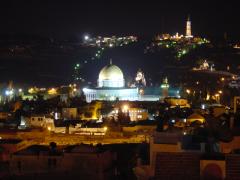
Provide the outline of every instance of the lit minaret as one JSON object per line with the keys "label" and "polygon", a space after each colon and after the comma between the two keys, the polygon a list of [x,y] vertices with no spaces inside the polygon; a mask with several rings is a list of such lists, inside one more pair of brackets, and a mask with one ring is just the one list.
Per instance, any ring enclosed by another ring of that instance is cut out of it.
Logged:
{"label": "lit minaret", "polygon": [[191,24],[190,17],[189,15],[186,23],[186,37],[189,38],[193,37],[191,31]]}
{"label": "lit minaret", "polygon": [[164,98],[168,97],[168,93],[169,87],[168,79],[166,76],[163,80],[163,83],[161,84],[162,92],[162,97]]}

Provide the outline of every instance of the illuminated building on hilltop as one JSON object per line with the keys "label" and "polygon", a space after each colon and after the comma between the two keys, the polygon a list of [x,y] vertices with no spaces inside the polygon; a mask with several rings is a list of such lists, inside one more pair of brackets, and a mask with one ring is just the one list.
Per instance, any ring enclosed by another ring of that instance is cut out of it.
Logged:
{"label": "illuminated building on hilltop", "polygon": [[129,88],[125,87],[125,82],[123,74],[121,70],[118,66],[114,65],[113,65],[111,61],[110,64],[106,66],[100,71],[98,81],[98,86],[95,88],[84,88],[83,91],[86,97],[86,102],[90,102],[94,100],[117,100],[115,99],[124,100],[128,100],[133,101],[138,99],[138,88]]}
{"label": "illuminated building on hilltop", "polygon": [[120,88],[124,87],[125,82],[124,79],[123,74],[121,70],[118,66],[112,64],[112,62],[110,59],[110,63],[109,65],[104,67],[100,72],[98,82],[98,87],[101,88],[107,87],[108,88]]}
{"label": "illuminated building on hilltop", "polygon": [[[98,86],[94,88],[83,88],[83,93],[84,93],[86,97],[86,101],[89,102],[96,100],[100,100],[111,101],[118,100],[139,101],[158,101],[161,97],[162,99],[162,94],[161,87],[144,87],[140,89],[137,87],[125,87],[125,83],[124,76],[121,70],[118,66],[114,65],[113,65],[111,61],[110,64],[106,66],[100,71],[98,81]],[[171,91],[169,91],[169,96],[179,96],[179,90],[171,89]],[[138,77],[136,80],[140,77],[140,73]],[[142,74],[141,74],[141,80],[142,78]]]}
{"label": "illuminated building on hilltop", "polygon": [[193,37],[191,31],[191,24],[190,17],[189,15],[186,23],[186,38],[192,38]]}

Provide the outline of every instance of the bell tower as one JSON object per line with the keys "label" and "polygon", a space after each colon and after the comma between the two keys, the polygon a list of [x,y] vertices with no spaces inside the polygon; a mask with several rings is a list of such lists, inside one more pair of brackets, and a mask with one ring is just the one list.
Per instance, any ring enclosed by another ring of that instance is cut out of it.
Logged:
{"label": "bell tower", "polygon": [[192,38],[193,36],[192,37],[191,26],[191,22],[190,17],[189,15],[186,23],[186,36],[184,37],[188,38]]}

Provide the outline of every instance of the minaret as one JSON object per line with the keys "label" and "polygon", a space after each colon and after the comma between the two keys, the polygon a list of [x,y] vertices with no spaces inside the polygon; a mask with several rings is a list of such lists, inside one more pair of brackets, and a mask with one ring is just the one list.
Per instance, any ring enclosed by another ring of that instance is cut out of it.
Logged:
{"label": "minaret", "polygon": [[169,85],[167,77],[166,76],[163,80],[163,83],[161,85],[162,92],[162,96],[163,98],[168,97],[168,93]]}
{"label": "minaret", "polygon": [[191,24],[190,17],[189,15],[186,23],[186,37],[189,38],[193,37],[191,31]]}

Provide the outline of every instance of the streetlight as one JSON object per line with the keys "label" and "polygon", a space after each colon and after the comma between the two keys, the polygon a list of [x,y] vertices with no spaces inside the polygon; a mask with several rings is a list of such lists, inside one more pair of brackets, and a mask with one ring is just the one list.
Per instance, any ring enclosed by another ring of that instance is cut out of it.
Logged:
{"label": "streetlight", "polygon": [[84,38],[85,41],[88,41],[89,40],[89,36],[87,35],[85,35]]}

